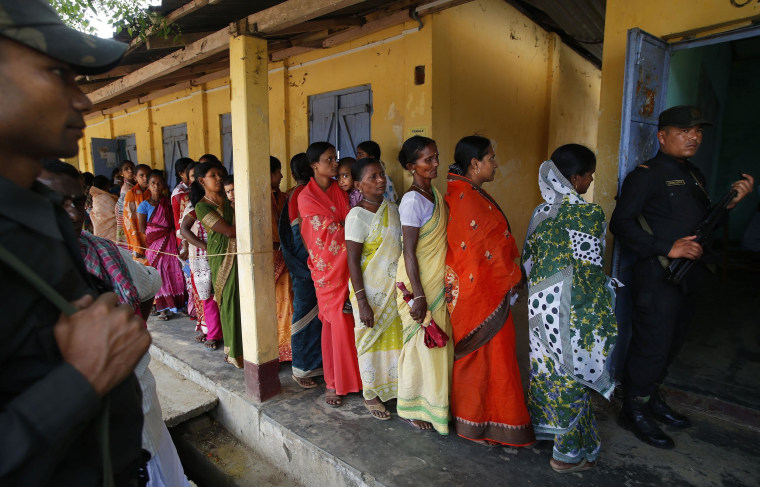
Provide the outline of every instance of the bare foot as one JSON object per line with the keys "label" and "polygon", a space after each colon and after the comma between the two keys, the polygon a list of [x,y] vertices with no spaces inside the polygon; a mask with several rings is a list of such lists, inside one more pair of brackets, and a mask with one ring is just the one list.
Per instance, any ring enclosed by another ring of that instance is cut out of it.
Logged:
{"label": "bare foot", "polygon": [[326,389],[325,401],[328,406],[336,408],[342,406],[342,397],[336,394],[335,390],[331,389]]}
{"label": "bare foot", "polygon": [[432,424],[428,422],[420,420],[412,420],[404,418],[400,418],[411,425],[414,429],[425,431],[432,430],[433,428]]}

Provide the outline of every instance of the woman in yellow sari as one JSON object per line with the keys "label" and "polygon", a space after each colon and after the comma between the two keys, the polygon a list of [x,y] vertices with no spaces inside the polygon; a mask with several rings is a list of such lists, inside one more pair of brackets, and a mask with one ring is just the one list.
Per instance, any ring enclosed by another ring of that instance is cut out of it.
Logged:
{"label": "woman in yellow sari", "polygon": [[450,337],[452,332],[444,296],[445,261],[447,248],[446,228],[448,211],[442,196],[432,185],[432,180],[437,177],[438,153],[435,140],[415,135],[404,143],[399,154],[399,161],[404,169],[410,171],[414,181],[409,191],[403,197],[399,208],[403,240],[403,253],[398,264],[396,280],[414,294],[415,298],[409,305],[398,292],[397,302],[403,325],[403,346],[399,359],[399,387],[397,408],[399,416],[416,428],[424,430],[434,429],[441,434],[449,434],[449,399],[453,358],[453,349],[451,339],[442,347],[428,348],[425,342],[424,321],[429,310],[436,324]]}
{"label": "woman in yellow sari", "polygon": [[355,338],[365,406],[376,419],[387,420],[391,417],[383,403],[398,396],[398,360],[402,344],[402,326],[395,299],[396,289],[396,266],[401,253],[401,225],[397,206],[382,197],[386,189],[386,177],[379,161],[364,158],[354,163],[351,169],[356,188],[362,198],[346,217],[345,230],[349,271],[351,279],[349,286],[355,324]]}

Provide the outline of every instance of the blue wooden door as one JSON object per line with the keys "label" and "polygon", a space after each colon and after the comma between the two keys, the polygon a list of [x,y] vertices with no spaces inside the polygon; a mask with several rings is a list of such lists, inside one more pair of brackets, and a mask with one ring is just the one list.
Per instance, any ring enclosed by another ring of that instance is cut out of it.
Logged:
{"label": "blue wooden door", "polygon": [[229,174],[233,174],[233,151],[232,134],[231,113],[227,113],[220,115],[220,119],[222,148],[222,162]]}
{"label": "blue wooden door", "polygon": [[339,157],[355,156],[355,148],[358,143],[371,139],[371,132],[370,123],[372,111],[372,93],[369,85],[362,86],[310,96],[309,100],[310,142],[323,141],[329,142],[335,146]]}
{"label": "blue wooden door", "polygon": [[103,175],[110,179],[113,171],[118,165],[120,161],[119,141],[113,139],[95,138],[91,138],[91,151],[93,163],[93,171],[94,175]]}
{"label": "blue wooden door", "polygon": [[134,163],[135,165],[139,163],[137,158],[136,135],[134,134],[129,134],[127,135],[119,136],[116,138],[119,142],[120,162],[124,160],[128,160]]}
{"label": "blue wooden door", "polygon": [[175,163],[177,159],[188,156],[187,125],[184,123],[162,127],[162,134],[164,153],[164,161],[165,175],[170,192],[176,186],[177,182],[175,171]]}
{"label": "blue wooden door", "polygon": [[355,150],[357,144],[370,139],[370,122],[371,110],[370,89],[360,91],[339,96],[338,101],[337,119],[338,125],[338,143],[337,147],[340,157],[356,157]]}
{"label": "blue wooden door", "polygon": [[[625,68],[623,104],[621,119],[621,133],[619,156],[618,193],[626,176],[638,165],[653,157],[659,148],[656,135],[659,113],[665,108],[670,52],[670,46],[663,40],[636,28],[629,30]],[[613,249],[613,261],[612,274],[627,286],[619,290],[616,302],[616,316],[618,321],[619,335],[615,351],[611,360],[611,370],[617,378],[621,376],[631,335],[632,298],[630,290],[632,267],[636,257],[615,241]]]}

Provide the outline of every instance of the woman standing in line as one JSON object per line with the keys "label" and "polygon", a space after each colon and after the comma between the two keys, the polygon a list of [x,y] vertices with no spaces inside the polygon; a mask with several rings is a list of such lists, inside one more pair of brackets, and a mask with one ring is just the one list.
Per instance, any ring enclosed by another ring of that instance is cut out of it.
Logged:
{"label": "woman standing in line", "polygon": [[140,231],[137,213],[137,208],[142,202],[151,197],[150,191],[148,187],[148,177],[152,171],[150,167],[140,163],[136,168],[135,173],[135,185],[124,195],[123,216],[123,228],[127,242],[136,260],[145,263],[145,247],[146,249],[145,235]]}
{"label": "woman standing in line", "polygon": [[[198,221],[194,206],[203,198],[203,193],[195,194],[197,200],[193,200],[193,193],[191,189],[191,198],[184,210],[180,225],[180,231],[183,238],[188,242],[189,250],[189,264],[192,274],[191,278],[192,284],[202,304],[202,319],[199,313],[199,319],[196,323],[196,341],[204,343],[205,347],[214,350],[221,346],[223,339],[219,308],[213,297],[212,275],[207,256],[207,234],[202,224]],[[189,186],[195,181],[195,169],[198,164],[193,163],[189,165],[187,170]]]}
{"label": "woman standing in line", "polygon": [[224,343],[225,361],[239,368],[243,368],[242,330],[236,254],[237,250],[234,212],[224,193],[222,182],[222,167],[211,163],[200,163],[195,168],[196,180],[193,184],[192,200],[197,202],[195,206],[196,215],[207,233],[207,245],[208,259],[213,281],[214,297],[219,306]]}
{"label": "woman standing in line", "polygon": [[306,154],[298,153],[290,161],[291,173],[297,184],[290,192],[287,202],[279,220],[279,229],[280,247],[290,275],[294,294],[291,333],[292,365],[293,378],[300,387],[307,389],[318,387],[313,378],[323,375],[321,342],[322,324],[318,316],[319,312],[314,284],[307,262],[309,255],[302,240],[300,227],[303,224],[298,206],[298,198],[314,174]]}
{"label": "woman standing in line", "polygon": [[599,205],[586,202],[582,197],[593,180],[596,162],[593,152],[582,145],[568,144],[559,148],[539,168],[539,186],[545,202],[535,209],[529,225],[522,260],[528,276],[529,294],[528,306],[531,371],[528,405],[537,439],[554,441],[551,468],[560,473],[588,470],[595,464],[601,445],[589,394],[591,389],[609,398],[616,386],[610,376],[608,360],[617,337],[617,325],[614,313],[614,290],[602,267],[606,228],[604,212]]}
{"label": "woman standing in line", "polygon": [[415,428],[423,430],[435,429],[441,434],[449,434],[449,402],[453,349],[450,339],[444,347],[427,348],[423,323],[429,310],[437,325],[450,337],[452,332],[444,296],[444,284],[448,211],[441,195],[431,184],[437,176],[439,163],[436,142],[426,137],[414,136],[404,142],[398,158],[402,167],[411,173],[413,180],[410,190],[403,196],[399,209],[403,240],[403,251],[397,267],[396,281],[402,283],[415,296],[411,308],[397,292],[397,302],[403,325],[403,346],[399,359],[398,414]]}
{"label": "woman standing in line", "polygon": [[346,217],[346,239],[349,272],[351,276],[350,292],[355,324],[356,345],[362,382],[365,406],[375,419],[388,420],[391,416],[383,404],[389,400],[396,398],[398,391],[398,359],[402,345],[401,334],[401,321],[395,299],[396,289],[396,270],[401,251],[401,225],[397,206],[383,198],[386,187],[386,176],[378,160],[364,158],[354,163],[352,167],[352,177],[361,196],[360,200]]}
{"label": "woman standing in line", "polygon": [[159,319],[165,321],[169,319],[186,305],[186,294],[184,276],[180,263],[177,257],[178,249],[172,211],[169,197],[163,195],[166,187],[162,172],[152,171],[148,177],[149,197],[140,204],[136,210],[140,232],[145,235],[146,247],[145,253],[149,265],[157,269],[162,277],[162,285],[155,297],[156,309],[159,313]]}
{"label": "woman standing in line", "polygon": [[457,435],[487,446],[507,445],[525,446],[536,442],[525,402],[515,347],[515,329],[510,311],[518,289],[524,285],[521,268],[517,261],[520,255],[507,218],[493,198],[481,188],[483,184],[494,180],[497,167],[494,150],[488,138],[469,135],[458,142],[454,156],[455,162],[449,169],[447,193],[445,197],[449,207],[446,291],[453,332],[454,350],[451,408]]}
{"label": "woman standing in line", "polygon": [[315,142],[308,147],[307,153],[314,176],[298,196],[298,206],[302,219],[301,234],[309,255],[308,265],[315,285],[319,308],[319,316],[322,323],[322,354],[325,380],[327,389],[326,402],[331,407],[342,406],[342,396],[362,390],[355,344],[353,314],[344,311],[344,304],[347,300],[349,275],[347,261],[344,222],[350,208],[347,194],[341,190],[333,178],[337,175],[336,149],[328,142]]}

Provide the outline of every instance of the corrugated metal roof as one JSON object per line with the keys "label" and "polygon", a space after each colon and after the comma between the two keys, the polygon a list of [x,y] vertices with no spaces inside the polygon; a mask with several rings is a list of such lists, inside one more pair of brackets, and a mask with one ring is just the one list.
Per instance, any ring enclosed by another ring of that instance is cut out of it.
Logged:
{"label": "corrugated metal roof", "polygon": [[546,30],[558,33],[566,43],[599,66],[601,65],[604,34],[606,0],[506,0],[511,4],[527,15]]}

